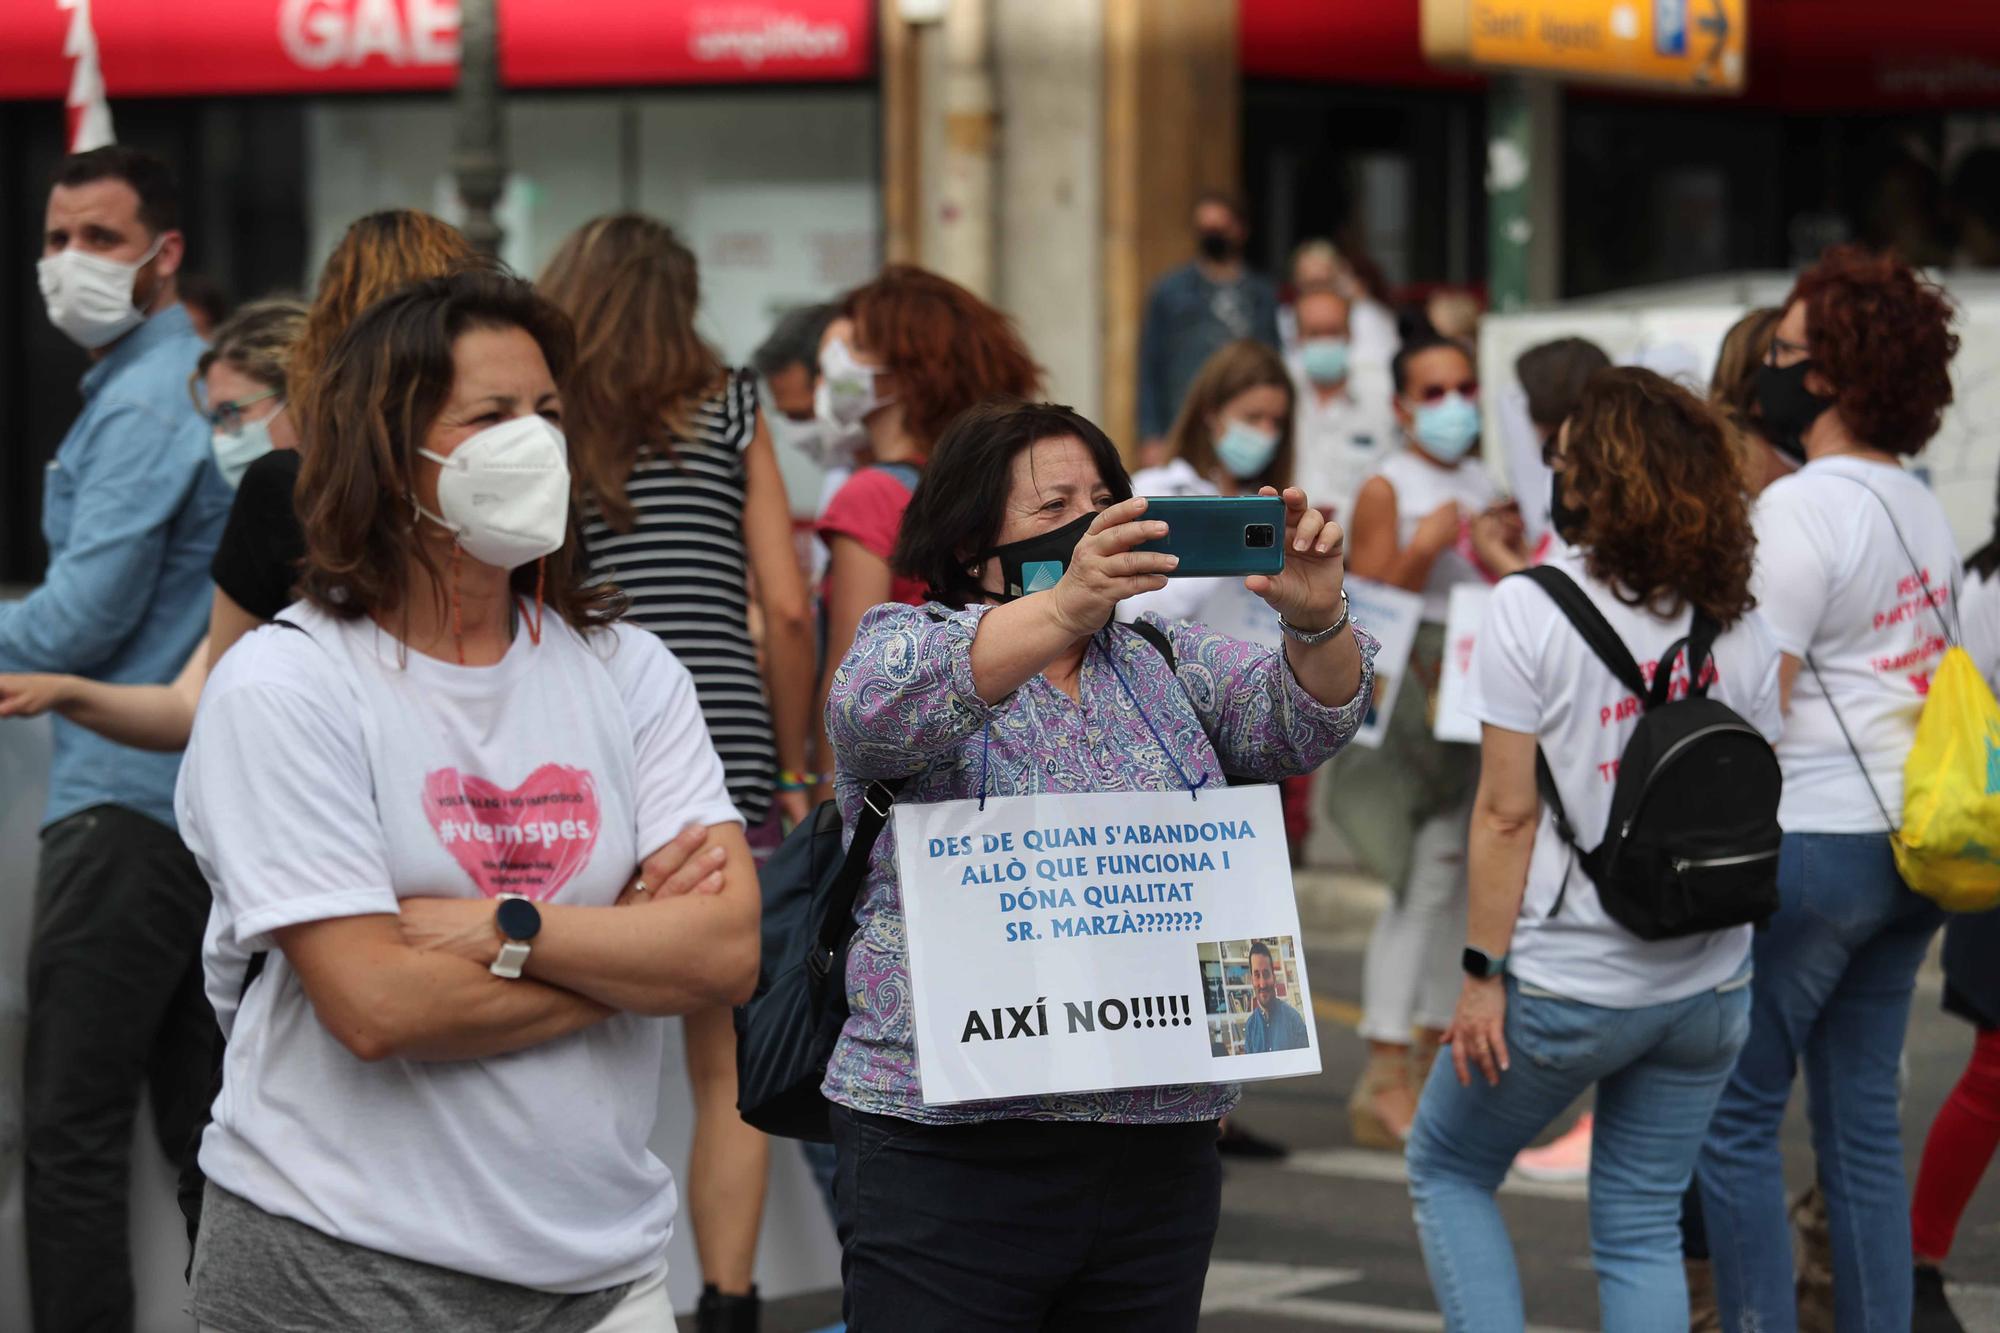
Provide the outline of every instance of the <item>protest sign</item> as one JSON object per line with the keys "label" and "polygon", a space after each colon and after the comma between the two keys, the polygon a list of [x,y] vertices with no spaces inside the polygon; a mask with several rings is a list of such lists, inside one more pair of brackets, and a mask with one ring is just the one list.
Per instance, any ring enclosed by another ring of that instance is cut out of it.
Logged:
{"label": "protest sign", "polygon": [[1465,703],[1473,649],[1491,594],[1491,587],[1477,584],[1458,584],[1451,589],[1446,622],[1446,633],[1433,735],[1441,741],[1477,744],[1481,739],[1481,723],[1467,711]]}
{"label": "protest sign", "polygon": [[1423,600],[1420,595],[1372,580],[1347,575],[1345,585],[1353,621],[1369,632],[1380,645],[1375,661],[1375,686],[1371,705],[1353,742],[1369,748],[1380,748],[1408,665],[1422,617]]}
{"label": "protest sign", "polygon": [[1318,1072],[1320,1063],[1277,788],[1249,786],[1200,791],[1034,795],[897,806],[894,813],[920,1086],[926,1105],[1133,1087],[1243,1081]]}

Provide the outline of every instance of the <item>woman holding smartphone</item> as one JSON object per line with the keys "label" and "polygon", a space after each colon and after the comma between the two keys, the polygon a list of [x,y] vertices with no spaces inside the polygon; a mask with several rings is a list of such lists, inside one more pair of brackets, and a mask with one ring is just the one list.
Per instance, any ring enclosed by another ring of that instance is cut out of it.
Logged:
{"label": "woman holding smartphone", "polygon": [[[870,610],[833,678],[828,714],[842,815],[854,821],[874,781],[904,778],[903,803],[1039,793],[1173,791],[1222,782],[1225,769],[1269,781],[1313,769],[1353,737],[1372,697],[1372,641],[1346,617],[1340,533],[1295,488],[1284,493],[1284,571],[1247,580],[1286,627],[1282,649],[1244,643],[1195,624],[1148,622],[1175,660],[1144,635],[1110,622],[1121,600],[1160,589],[1177,558],[1134,548],[1170,535],[1132,492],[1116,449],[1098,427],[1062,406],[1002,402],[960,416],[938,445],[903,523],[893,566],[933,590],[927,606],[881,605]],[[846,1316],[854,1333],[1032,1333],[1057,1328],[1193,1333],[1220,1209],[1216,1122],[1237,1100],[1233,1084],[1150,1088],[926,1105],[914,1050],[907,934],[893,824],[875,844],[857,906],[845,980],[851,1011],[825,1078],[837,1151]],[[1050,588],[1024,593],[1029,565],[1062,570]]]}

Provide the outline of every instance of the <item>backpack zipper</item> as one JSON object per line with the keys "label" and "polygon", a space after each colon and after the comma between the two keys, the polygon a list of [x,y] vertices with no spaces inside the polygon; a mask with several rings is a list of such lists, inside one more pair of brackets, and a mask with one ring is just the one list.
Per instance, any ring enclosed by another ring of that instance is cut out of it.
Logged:
{"label": "backpack zipper", "polygon": [[1725,857],[1697,859],[1687,858],[1671,858],[1670,863],[1677,872],[1684,873],[1692,869],[1704,870],[1730,867],[1777,859],[1780,852],[1773,850]]}
{"label": "backpack zipper", "polygon": [[1632,812],[1621,827],[1620,834],[1621,844],[1627,839],[1657,779],[1669,767],[1678,754],[1696,742],[1712,735],[1727,733],[1747,734],[1763,741],[1762,735],[1746,723],[1716,723],[1684,736],[1665,752],[1655,764],[1633,805]]}

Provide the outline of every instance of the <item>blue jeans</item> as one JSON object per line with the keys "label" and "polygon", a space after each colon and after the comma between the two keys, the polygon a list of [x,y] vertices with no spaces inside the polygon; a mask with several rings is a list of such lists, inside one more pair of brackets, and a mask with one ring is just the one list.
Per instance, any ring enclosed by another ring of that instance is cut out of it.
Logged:
{"label": "blue jeans", "polygon": [[1805,1063],[1818,1179],[1826,1198],[1831,1226],[1837,1328],[1843,1333],[1903,1333],[1911,1320],[1912,1272],[1908,1197],[1899,1132],[1898,1077],[1916,971],[1943,916],[1941,909],[1903,886],[1885,835],[1785,834],[1779,865],[1780,909],[1755,941],[1752,1033],[1715,1113],[1698,1167],[1706,1229],[1724,1327],[1734,1333],[1793,1333],[1797,1328],[1793,1255],[1788,1227],[1779,1135],[1798,1063]]}
{"label": "blue jeans", "polygon": [[1476,1073],[1471,1087],[1460,1087],[1450,1058],[1439,1058],[1424,1089],[1407,1148],[1408,1174],[1427,1268],[1449,1333],[1519,1333],[1526,1321],[1515,1258],[1494,1194],[1516,1155],[1586,1089],[1596,1084],[1589,1199],[1593,1259],[1598,1275],[1602,1327],[1624,1333],[1687,1333],[1689,1311],[1680,1243],[1679,1213],[1707,1120],[1749,1029],[1750,996],[1746,973],[1721,988],[1672,1002],[1635,1009],[1611,1009],[1568,1000],[1507,979],[1506,1040],[1512,1066],[1492,1088]]}

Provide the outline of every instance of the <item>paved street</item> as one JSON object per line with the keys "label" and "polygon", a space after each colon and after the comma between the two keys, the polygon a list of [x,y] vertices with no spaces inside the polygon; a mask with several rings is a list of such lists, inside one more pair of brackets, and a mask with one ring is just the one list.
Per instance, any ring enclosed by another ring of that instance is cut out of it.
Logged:
{"label": "paved street", "polygon": [[[1308,925],[1318,1024],[1326,1070],[1320,1076],[1251,1086],[1241,1112],[1244,1124],[1290,1145],[1294,1153],[1284,1164],[1228,1163],[1222,1224],[1209,1277],[1202,1327],[1205,1333],[1305,1333],[1320,1329],[1441,1330],[1419,1254],[1399,1157],[1350,1147],[1344,1101],[1364,1052],[1354,1028],[1366,899],[1350,890]],[[1584,1188],[1523,1182],[1503,1190],[1503,1206],[1516,1242],[1532,1330],[1553,1333],[1597,1328],[1594,1278],[1589,1267]],[[1909,1162],[1914,1163],[1924,1133],[1969,1053],[1971,1028],[1937,1010],[1940,978],[1933,967],[1922,977],[1909,1048],[1910,1090],[1904,1130]],[[1970,1333],[2000,1333],[2000,1179],[1988,1176],[1965,1219],[1951,1271],[1961,1317]],[[782,1301],[766,1313],[769,1333],[808,1333],[838,1317],[836,1293]],[[1807,1128],[1796,1104],[1786,1135],[1789,1175],[1802,1184],[1811,1169]]]}

